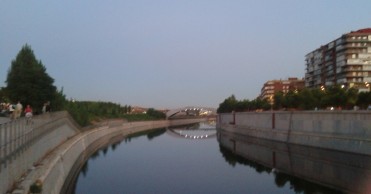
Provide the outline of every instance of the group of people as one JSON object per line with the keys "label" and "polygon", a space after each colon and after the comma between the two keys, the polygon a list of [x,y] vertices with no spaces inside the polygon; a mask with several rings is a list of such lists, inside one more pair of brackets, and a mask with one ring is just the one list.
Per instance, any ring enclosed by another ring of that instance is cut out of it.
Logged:
{"label": "group of people", "polygon": [[[25,116],[28,120],[32,118],[34,112],[31,106],[29,105],[28,104],[24,110],[23,109],[23,105],[22,105],[19,100],[17,104],[3,103],[1,104],[2,112],[2,113],[6,113],[9,115],[10,119],[18,119],[20,116],[21,118],[22,112],[23,112]],[[50,102],[45,102],[42,108],[42,113],[50,112]]]}
{"label": "group of people", "polygon": [[[20,117],[23,109],[23,105],[18,101],[18,103],[14,105],[13,104],[9,104],[8,109],[8,114],[9,114],[11,119],[16,119]],[[32,110],[31,111],[32,113]]]}

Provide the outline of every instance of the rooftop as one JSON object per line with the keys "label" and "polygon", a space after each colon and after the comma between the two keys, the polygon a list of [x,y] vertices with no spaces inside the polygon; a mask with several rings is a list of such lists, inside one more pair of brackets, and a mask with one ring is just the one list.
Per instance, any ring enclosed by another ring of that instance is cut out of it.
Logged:
{"label": "rooftop", "polygon": [[371,33],[371,28],[363,28],[365,29],[360,29],[356,31],[351,31],[350,34],[357,33],[367,33],[367,34]]}

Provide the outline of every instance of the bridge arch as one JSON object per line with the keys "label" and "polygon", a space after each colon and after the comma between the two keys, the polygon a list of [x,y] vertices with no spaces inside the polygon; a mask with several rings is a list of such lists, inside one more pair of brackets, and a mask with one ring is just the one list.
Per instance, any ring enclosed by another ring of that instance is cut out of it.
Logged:
{"label": "bridge arch", "polygon": [[214,108],[206,107],[188,106],[186,107],[185,107],[173,109],[167,112],[166,115],[167,119],[177,118],[182,117],[186,117],[205,116],[215,116],[216,114],[216,109]]}

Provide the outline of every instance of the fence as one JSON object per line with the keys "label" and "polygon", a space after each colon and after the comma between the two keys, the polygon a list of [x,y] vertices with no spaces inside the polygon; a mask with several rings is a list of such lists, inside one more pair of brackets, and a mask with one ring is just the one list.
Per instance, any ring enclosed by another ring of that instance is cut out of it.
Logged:
{"label": "fence", "polygon": [[[6,192],[5,188],[9,188],[13,183],[16,180],[37,162],[45,153],[45,151],[52,149],[52,144],[58,144],[63,135],[59,134],[63,132],[57,132],[58,128],[67,123],[72,124],[77,131],[77,126],[70,117],[67,112],[58,112],[54,113],[48,113],[43,115],[35,116],[29,121],[25,118],[20,118],[1,124],[0,125],[0,193]],[[56,135],[52,136],[60,136],[58,140],[49,137],[52,132]],[[50,134],[46,139],[41,139],[48,134]],[[42,144],[42,146],[35,146],[35,144]],[[73,135],[70,131],[68,135]],[[51,144],[50,141],[56,141]],[[37,142],[41,140],[41,143]]]}
{"label": "fence", "polygon": [[56,121],[69,115],[65,112],[59,112],[46,115],[36,116],[32,119],[28,121],[26,118],[22,118],[16,119],[6,123],[0,124],[0,163],[2,164],[9,160],[14,156],[20,151],[25,148],[29,145],[39,137],[51,128],[55,128]]}

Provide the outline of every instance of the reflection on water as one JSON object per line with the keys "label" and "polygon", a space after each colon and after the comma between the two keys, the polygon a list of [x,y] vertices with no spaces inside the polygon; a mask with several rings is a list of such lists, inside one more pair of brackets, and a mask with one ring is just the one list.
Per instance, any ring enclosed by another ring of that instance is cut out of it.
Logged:
{"label": "reflection on water", "polygon": [[167,131],[168,134],[174,137],[189,139],[196,140],[211,138],[214,138],[216,135],[215,122],[202,122],[204,123],[199,123],[192,125],[181,126],[173,127],[169,127]]}
{"label": "reflection on water", "polygon": [[[352,193],[363,192],[359,177],[370,177],[370,170],[368,165],[371,161],[369,157],[296,146],[235,135],[224,131],[216,130],[212,123],[203,123],[196,125],[154,130],[128,136],[113,142],[92,154],[88,160],[81,163],[80,172],[72,181],[73,185],[66,193],[84,194],[105,193],[283,193],[342,193],[338,190]],[[191,134],[195,136],[203,136],[207,135],[212,138],[185,138],[184,134]],[[327,185],[326,187],[315,183]]]}
{"label": "reflection on water", "polygon": [[[127,143],[131,141],[136,138],[143,137],[141,136],[146,136],[149,141],[159,136],[160,136],[166,132],[166,128],[159,128],[157,129],[151,130],[143,132],[141,132],[129,135],[126,137],[121,141],[116,142],[106,146],[93,153],[90,157],[91,160],[93,160],[103,155],[103,157],[105,157],[110,147],[112,151],[115,151],[118,146],[123,142]],[[85,177],[87,173],[88,169],[88,162],[87,162],[82,166],[81,171],[82,175]]]}
{"label": "reflection on water", "polygon": [[[220,143],[220,150],[228,163],[232,165],[239,163],[255,168],[258,173],[265,171],[272,172],[275,177],[275,184],[279,187],[289,184],[296,192],[311,193],[319,192],[320,193],[339,193],[343,192],[358,193],[366,193],[365,188],[366,182],[371,179],[371,157],[369,156],[334,151],[296,145],[292,145],[250,137],[232,134],[221,130],[218,135],[218,139]],[[335,191],[313,183],[318,183],[325,186],[336,189]]]}

